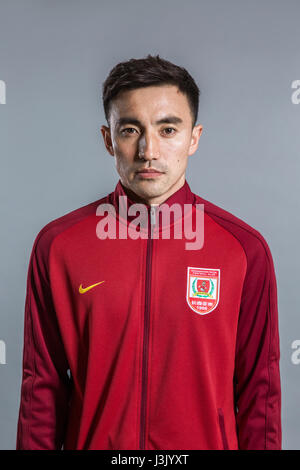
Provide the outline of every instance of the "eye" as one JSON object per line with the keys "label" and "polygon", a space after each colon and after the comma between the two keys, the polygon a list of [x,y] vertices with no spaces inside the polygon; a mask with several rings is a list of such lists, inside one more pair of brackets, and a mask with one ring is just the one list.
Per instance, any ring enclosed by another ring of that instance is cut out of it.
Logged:
{"label": "eye", "polygon": [[165,134],[170,135],[171,135],[175,133],[176,131],[177,130],[171,127],[167,127],[169,128],[162,129],[164,130],[162,131],[171,130],[175,132],[168,132]]}
{"label": "eye", "polygon": [[[126,128],[122,130],[121,129],[121,134],[126,134],[128,133],[124,131],[133,130],[135,131],[136,129],[133,128]],[[129,134],[132,134],[132,132],[129,132]]]}

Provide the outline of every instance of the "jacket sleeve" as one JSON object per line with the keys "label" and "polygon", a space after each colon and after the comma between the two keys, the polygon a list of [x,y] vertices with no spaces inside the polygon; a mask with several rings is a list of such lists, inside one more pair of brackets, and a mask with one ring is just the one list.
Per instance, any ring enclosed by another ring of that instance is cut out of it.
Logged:
{"label": "jacket sleeve", "polygon": [[235,389],[236,418],[239,449],[244,450],[281,450],[281,392],[279,362],[280,358],[280,353],[278,323],[277,288],[273,262],[270,250],[264,239],[260,236],[244,247],[247,255],[247,267],[242,294],[237,332],[234,385]]}
{"label": "jacket sleeve", "polygon": [[60,450],[63,444],[67,418],[71,382],[68,373],[68,364],[59,330],[53,305],[47,267],[49,247],[49,241],[47,237],[39,234],[34,243],[30,259],[27,277],[24,324],[23,367],[20,403],[17,430],[16,450]]}

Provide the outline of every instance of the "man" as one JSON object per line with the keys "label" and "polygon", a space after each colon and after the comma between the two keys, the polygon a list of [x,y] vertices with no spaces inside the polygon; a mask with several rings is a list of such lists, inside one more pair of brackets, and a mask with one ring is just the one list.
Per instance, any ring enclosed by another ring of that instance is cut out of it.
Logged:
{"label": "man", "polygon": [[[47,224],[36,237],[29,265],[25,312],[23,371],[17,440],[18,449],[281,449],[281,405],[278,320],[276,282],[272,257],[268,245],[260,233],[233,215],[192,192],[185,178],[188,159],[197,149],[203,126],[196,124],[198,108],[199,88],[186,70],[159,57],[148,55],[146,59],[132,60],[114,66],[103,86],[103,103],[108,126],[101,126],[105,147],[114,160],[120,178],[113,192],[105,197],[67,214]],[[187,244],[193,234],[203,236],[203,243]],[[162,208],[167,209],[169,217],[164,218]],[[141,218],[134,217],[139,207]]]}

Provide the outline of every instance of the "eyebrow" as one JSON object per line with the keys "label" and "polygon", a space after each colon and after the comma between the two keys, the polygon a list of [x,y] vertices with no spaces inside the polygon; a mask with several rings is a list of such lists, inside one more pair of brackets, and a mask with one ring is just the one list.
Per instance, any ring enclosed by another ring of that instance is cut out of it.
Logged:
{"label": "eyebrow", "polygon": [[[172,124],[178,124],[183,123],[182,119],[176,116],[172,115],[168,115],[160,119],[155,122],[156,125],[167,123]],[[121,126],[124,124],[131,124],[139,126],[142,126],[141,122],[137,119],[129,116],[125,116],[120,118],[116,121],[116,126]]]}

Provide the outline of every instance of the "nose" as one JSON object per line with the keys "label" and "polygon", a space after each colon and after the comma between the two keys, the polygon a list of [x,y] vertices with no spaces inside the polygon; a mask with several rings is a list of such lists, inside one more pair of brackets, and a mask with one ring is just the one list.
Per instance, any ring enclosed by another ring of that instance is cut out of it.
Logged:
{"label": "nose", "polygon": [[157,140],[154,135],[149,132],[144,132],[139,141],[138,155],[141,159],[152,161],[150,160],[155,159],[159,158],[159,144]]}

